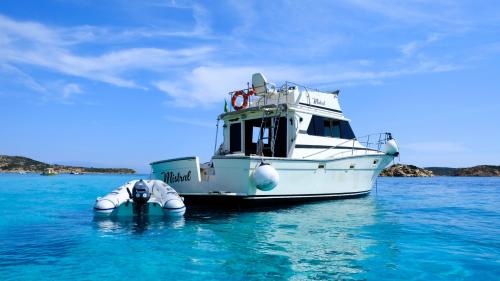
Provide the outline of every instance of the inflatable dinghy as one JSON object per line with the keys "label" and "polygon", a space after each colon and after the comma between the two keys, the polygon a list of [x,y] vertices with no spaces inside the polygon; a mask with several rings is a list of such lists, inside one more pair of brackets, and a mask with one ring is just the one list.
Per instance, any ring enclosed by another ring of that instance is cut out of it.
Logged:
{"label": "inflatable dinghy", "polygon": [[128,182],[103,197],[98,197],[94,206],[95,213],[100,216],[115,216],[152,215],[183,216],[186,210],[183,200],[176,191],[164,182],[159,180],[143,180],[141,179]]}

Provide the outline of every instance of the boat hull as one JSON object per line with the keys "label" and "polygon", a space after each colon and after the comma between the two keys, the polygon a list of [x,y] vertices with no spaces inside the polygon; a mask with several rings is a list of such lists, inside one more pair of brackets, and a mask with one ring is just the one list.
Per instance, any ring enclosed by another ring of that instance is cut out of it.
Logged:
{"label": "boat hull", "polygon": [[205,207],[203,206],[226,208],[241,208],[264,207],[271,207],[293,205],[310,202],[345,199],[358,198],[369,195],[370,191],[365,192],[338,194],[318,194],[306,195],[272,196],[234,196],[212,195],[184,195],[185,203],[191,207]]}
{"label": "boat hull", "polygon": [[[200,166],[196,157],[169,160],[152,163],[153,176],[158,179],[169,181],[173,177],[165,177],[165,175],[174,175],[179,176],[190,175],[189,181],[186,176],[184,181],[167,182],[185,198],[187,204],[232,205],[263,205],[282,203],[289,203],[359,197],[369,194],[380,172],[395,157],[384,153],[373,154],[355,155],[338,159],[324,160],[314,160],[279,158],[262,158],[245,156],[237,157],[213,157],[212,162],[212,168],[196,170]],[[262,161],[273,166],[279,174],[279,183],[275,188],[269,191],[258,190],[252,181],[252,174]]]}

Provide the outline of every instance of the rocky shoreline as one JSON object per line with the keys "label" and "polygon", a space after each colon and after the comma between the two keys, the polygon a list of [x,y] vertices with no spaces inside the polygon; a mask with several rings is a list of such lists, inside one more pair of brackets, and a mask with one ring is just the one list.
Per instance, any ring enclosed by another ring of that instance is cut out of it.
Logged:
{"label": "rocky shoreline", "polygon": [[384,169],[381,173],[380,176],[385,177],[430,177],[434,176],[433,172],[413,165],[395,164],[389,167]]}
{"label": "rocky shoreline", "polygon": [[[42,173],[50,169],[54,172],[60,174],[135,174],[136,170],[125,168],[105,168],[83,167],[69,166],[53,164],[49,164],[21,156],[14,156],[0,155],[0,173]],[[413,165],[403,164],[395,164],[384,169],[379,176],[384,177],[421,177],[444,176],[485,177],[493,177],[500,176],[500,166],[488,165],[482,165],[466,168],[432,167],[421,168]]]}
{"label": "rocky shoreline", "polygon": [[105,168],[83,167],[69,166],[53,164],[49,164],[21,156],[14,156],[0,155],[0,173],[37,173],[37,174],[45,172],[50,169],[52,171],[59,174],[133,174],[137,172],[133,169],[123,168]]}
{"label": "rocky shoreline", "polygon": [[436,167],[428,167],[424,169],[432,171],[435,175],[440,176],[458,176],[489,177],[493,177],[500,176],[500,166],[488,165],[479,165],[474,167],[464,168],[458,168]]}
{"label": "rocky shoreline", "polygon": [[465,177],[493,177],[500,176],[500,166],[486,165],[480,165],[472,167],[466,168],[433,167],[421,168],[413,165],[401,164],[395,164],[386,168],[381,172],[380,176],[385,177],[423,177],[442,176]]}

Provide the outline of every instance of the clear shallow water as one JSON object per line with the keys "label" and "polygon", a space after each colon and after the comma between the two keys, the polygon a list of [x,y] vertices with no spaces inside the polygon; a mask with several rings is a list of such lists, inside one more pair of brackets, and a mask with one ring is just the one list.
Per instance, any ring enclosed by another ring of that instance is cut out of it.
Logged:
{"label": "clear shallow water", "polygon": [[365,198],[333,201],[269,210],[237,213],[231,212],[189,211],[183,219],[127,220],[94,220],[92,210],[95,198],[137,176],[64,176],[46,177],[31,175],[0,175],[0,280],[169,280],[210,280],[214,279],[235,280],[305,280],[309,279],[326,280],[338,279],[373,280],[497,280],[500,275],[500,178],[380,178],[376,192]]}

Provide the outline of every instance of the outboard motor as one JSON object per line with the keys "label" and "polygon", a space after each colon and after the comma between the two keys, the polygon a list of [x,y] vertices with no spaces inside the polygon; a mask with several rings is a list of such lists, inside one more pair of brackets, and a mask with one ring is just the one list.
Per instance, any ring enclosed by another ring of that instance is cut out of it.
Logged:
{"label": "outboard motor", "polygon": [[151,194],[148,187],[142,179],[138,181],[134,184],[131,194],[129,191],[129,196],[130,196],[134,203],[134,213],[139,214],[147,212],[147,203],[151,196]]}

